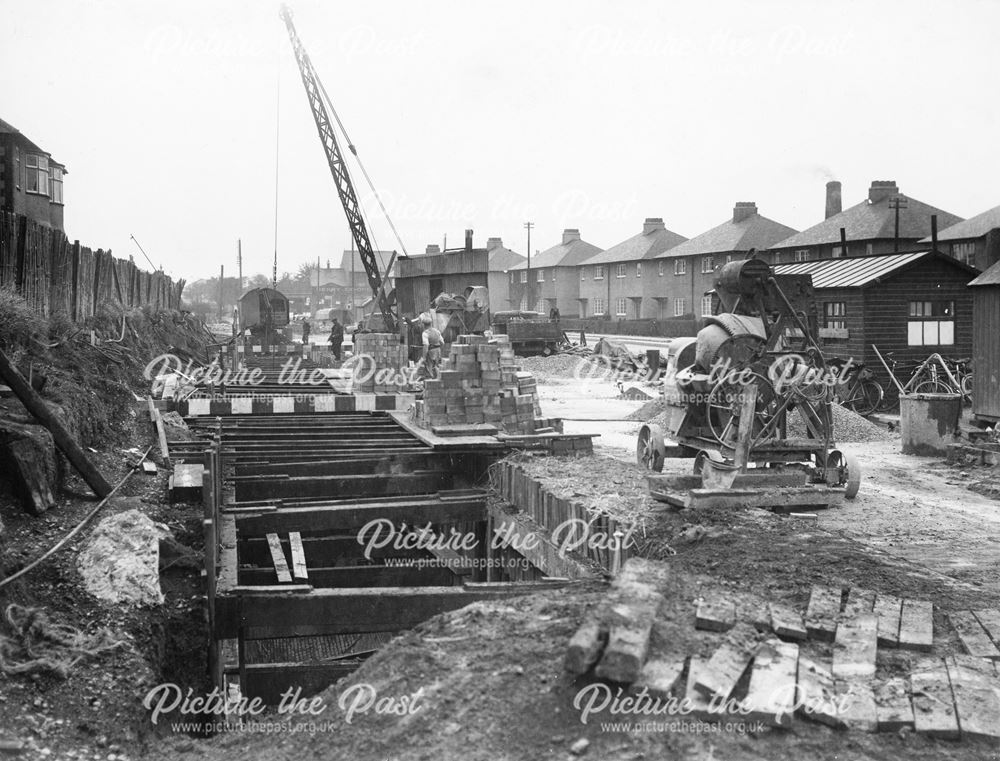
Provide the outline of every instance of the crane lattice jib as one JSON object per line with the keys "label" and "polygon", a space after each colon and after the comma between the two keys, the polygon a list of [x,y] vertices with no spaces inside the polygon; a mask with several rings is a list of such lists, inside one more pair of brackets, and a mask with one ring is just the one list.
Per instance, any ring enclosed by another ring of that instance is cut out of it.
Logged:
{"label": "crane lattice jib", "polygon": [[320,83],[309,58],[296,32],[289,9],[283,5],[280,14],[287,28],[308,100],[338,193],[345,212],[352,236],[365,269],[368,282],[378,302],[378,306],[386,325],[386,329],[392,332],[396,330],[397,320],[384,289],[378,263],[361,211],[357,196],[325,106],[322,99]]}

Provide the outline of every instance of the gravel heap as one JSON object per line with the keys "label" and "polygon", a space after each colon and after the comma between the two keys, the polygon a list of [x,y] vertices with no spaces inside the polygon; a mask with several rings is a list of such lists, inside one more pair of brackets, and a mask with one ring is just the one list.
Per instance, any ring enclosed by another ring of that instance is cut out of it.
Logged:
{"label": "gravel heap", "polygon": [[[555,379],[572,379],[578,375],[582,377],[601,377],[600,373],[605,371],[598,368],[591,368],[592,363],[588,358],[566,354],[554,354],[549,356],[517,357],[516,362],[524,371],[531,372],[536,379],[543,382]],[[578,366],[582,369],[577,371]]]}

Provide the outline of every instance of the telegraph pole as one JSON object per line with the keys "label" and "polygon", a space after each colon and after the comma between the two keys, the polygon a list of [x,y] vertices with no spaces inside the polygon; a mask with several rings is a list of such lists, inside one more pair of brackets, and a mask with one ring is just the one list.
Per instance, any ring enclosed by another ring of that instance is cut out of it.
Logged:
{"label": "telegraph pole", "polygon": [[527,260],[526,283],[526,290],[525,288],[527,307],[527,311],[532,311],[534,304],[532,298],[531,257],[531,231],[535,224],[529,221],[524,223],[524,226],[527,231]]}
{"label": "telegraph pole", "polygon": [[223,304],[224,290],[224,263],[220,267],[219,291],[218,317],[220,322],[222,321],[224,308]]}
{"label": "telegraph pole", "polygon": [[241,239],[238,239],[237,260],[238,266],[239,288],[239,294],[242,295],[244,284],[242,272],[242,262],[241,243]]}
{"label": "telegraph pole", "polygon": [[899,249],[899,232],[900,208],[906,209],[908,205],[908,200],[905,196],[899,195],[889,200],[889,208],[895,210],[894,241],[894,252],[898,253]]}

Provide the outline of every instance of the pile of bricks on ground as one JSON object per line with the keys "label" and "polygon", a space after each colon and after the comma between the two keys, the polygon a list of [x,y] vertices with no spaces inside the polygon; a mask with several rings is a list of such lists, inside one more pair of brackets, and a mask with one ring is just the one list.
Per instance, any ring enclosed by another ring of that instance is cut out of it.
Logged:
{"label": "pile of bricks on ground", "polygon": [[354,393],[398,393],[404,390],[406,383],[406,369],[408,365],[407,347],[400,343],[399,335],[384,333],[354,334],[354,357],[364,356],[368,359],[359,360],[355,366],[357,377],[352,389]]}
{"label": "pile of bricks on ground", "polygon": [[[686,626],[718,634],[700,635],[714,640],[698,654],[682,653],[657,639],[654,648],[650,635],[658,619],[670,567],[634,557],[625,564],[604,600],[589,613],[568,644],[564,666],[571,674],[582,675],[592,670],[597,678],[628,684],[639,699],[686,701],[689,715],[709,721],[730,720],[760,721],[769,726],[788,727],[797,716],[838,728],[871,732],[909,730],[944,738],[1000,739],[1000,661],[982,640],[983,633],[998,646],[1000,612],[993,610],[948,614],[955,628],[970,623],[963,638],[968,654],[933,655],[933,607],[930,602],[896,598],[867,590],[814,586],[805,617],[790,607],[774,604],[755,596],[730,592],[703,595]],[[876,659],[879,648],[925,651],[901,670],[898,655],[878,676]],[[976,639],[976,650],[966,639]]]}
{"label": "pile of bricks on ground", "polygon": [[512,434],[553,433],[559,422],[541,416],[535,380],[530,373],[520,371],[507,336],[500,335],[491,339],[478,335],[460,335],[451,346],[449,355],[442,363],[438,378],[425,380],[423,398],[415,404],[415,417],[418,424],[432,429],[447,426],[483,426],[481,432],[488,433],[490,428]]}

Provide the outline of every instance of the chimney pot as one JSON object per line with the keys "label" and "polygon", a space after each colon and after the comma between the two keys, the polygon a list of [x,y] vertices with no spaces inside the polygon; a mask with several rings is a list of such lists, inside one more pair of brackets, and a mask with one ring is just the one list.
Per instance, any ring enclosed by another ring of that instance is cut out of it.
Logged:
{"label": "chimney pot", "polygon": [[427,254],[439,254],[441,251],[439,244],[427,244],[425,252]]}
{"label": "chimney pot", "polygon": [[574,229],[566,228],[563,233],[562,242],[564,245],[581,239],[579,229]]}
{"label": "chimney pot", "polygon": [[662,218],[646,218],[643,229],[643,233],[647,235],[664,230],[665,226]]}
{"label": "chimney pot", "polygon": [[869,191],[869,202],[873,204],[877,203],[900,194],[895,181],[889,181],[873,181]]}
{"label": "chimney pot", "polygon": [[842,212],[842,185],[840,181],[833,180],[826,183],[826,197],[825,218],[828,219]]}
{"label": "chimney pot", "polygon": [[733,212],[733,222],[736,223],[743,221],[757,214],[757,207],[755,202],[736,202]]}
{"label": "chimney pot", "polygon": [[473,229],[465,229],[465,251],[471,251],[473,247]]}

